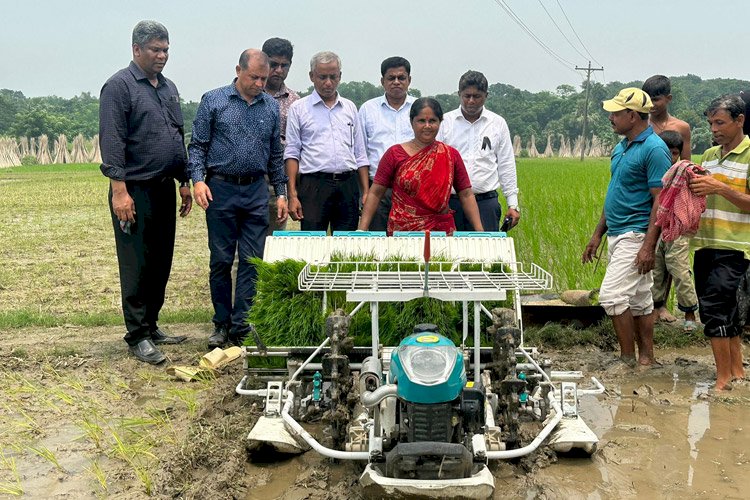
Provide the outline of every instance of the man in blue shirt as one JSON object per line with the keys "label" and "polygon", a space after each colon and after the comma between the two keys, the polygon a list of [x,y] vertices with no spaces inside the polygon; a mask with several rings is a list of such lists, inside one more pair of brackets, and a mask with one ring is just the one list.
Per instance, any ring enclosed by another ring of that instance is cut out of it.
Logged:
{"label": "man in blue shirt", "polygon": [[603,102],[603,109],[609,112],[609,119],[615,132],[626,137],[615,147],[611,157],[611,177],[601,218],[582,256],[582,263],[590,262],[595,258],[603,236],[607,234],[609,263],[599,292],[599,301],[613,321],[621,351],[621,358],[628,364],[635,364],[635,343],[638,343],[638,364],[650,365],[654,362],[653,345],[653,330],[654,320],[652,295],[650,291],[653,282],[651,271],[654,267],[655,249],[660,231],[655,225],[659,194],[662,187],[661,179],[671,165],[671,157],[667,146],[653,131],[647,122],[652,104],[649,95],[637,88],[625,88],[612,99]]}
{"label": "man in blue shirt", "polygon": [[[262,257],[269,220],[268,204],[269,192],[263,177],[267,174],[277,196],[276,223],[284,223],[287,217],[286,176],[282,160],[278,102],[263,91],[270,71],[268,58],[261,50],[249,49],[242,53],[236,69],[237,76],[230,85],[209,91],[202,97],[193,126],[192,140],[189,146],[189,171],[194,184],[194,199],[206,212],[210,254],[210,289],[215,312],[213,320],[216,329],[209,339],[209,348],[221,347],[229,340],[240,343],[249,331],[246,317],[255,293],[256,268],[247,260],[253,257]],[[235,252],[239,252],[239,263],[233,304],[231,270]]]}

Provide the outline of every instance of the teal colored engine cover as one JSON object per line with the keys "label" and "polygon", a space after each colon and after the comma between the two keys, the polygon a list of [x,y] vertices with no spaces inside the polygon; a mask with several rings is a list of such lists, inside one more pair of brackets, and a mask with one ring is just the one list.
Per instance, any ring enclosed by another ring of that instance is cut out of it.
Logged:
{"label": "teal colored engine cover", "polygon": [[390,369],[390,382],[396,384],[398,397],[409,402],[425,404],[440,403],[455,400],[461,393],[466,381],[466,374],[462,355],[451,340],[439,334],[429,332],[414,334],[404,339],[392,355]]}

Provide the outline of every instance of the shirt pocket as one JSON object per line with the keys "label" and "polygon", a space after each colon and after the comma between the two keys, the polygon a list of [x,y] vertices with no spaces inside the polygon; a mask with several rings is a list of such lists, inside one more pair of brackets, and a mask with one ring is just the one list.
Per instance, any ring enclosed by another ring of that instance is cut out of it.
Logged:
{"label": "shirt pocket", "polygon": [[494,156],[500,140],[500,135],[496,133],[481,134],[477,139],[477,156],[484,158],[489,158]]}
{"label": "shirt pocket", "polygon": [[172,123],[179,129],[183,129],[184,125],[184,121],[179,101],[179,95],[171,95],[166,105],[167,112]]}

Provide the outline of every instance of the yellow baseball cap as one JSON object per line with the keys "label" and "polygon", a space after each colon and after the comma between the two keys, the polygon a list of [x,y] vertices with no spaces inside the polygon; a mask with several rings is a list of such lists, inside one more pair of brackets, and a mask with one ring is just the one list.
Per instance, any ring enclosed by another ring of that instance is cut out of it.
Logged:
{"label": "yellow baseball cap", "polygon": [[648,113],[652,107],[652,102],[650,96],[641,89],[631,87],[622,90],[612,99],[603,101],[603,110],[610,112],[615,112],[628,109],[641,113]]}

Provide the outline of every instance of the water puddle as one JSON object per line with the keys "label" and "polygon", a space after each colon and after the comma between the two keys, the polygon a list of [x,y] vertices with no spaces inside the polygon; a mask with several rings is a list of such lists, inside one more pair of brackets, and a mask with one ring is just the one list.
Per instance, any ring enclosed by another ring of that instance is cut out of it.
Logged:
{"label": "water puddle", "polygon": [[750,387],[740,387],[728,394],[716,397],[709,395],[710,381],[676,373],[621,377],[617,383],[603,380],[608,390],[608,396],[583,396],[578,410],[600,439],[599,450],[589,459],[559,457],[559,462],[535,473],[533,480],[539,490],[550,498],[636,498],[672,497],[703,498],[709,497],[746,498],[750,486],[750,437],[744,429],[750,421]]}

